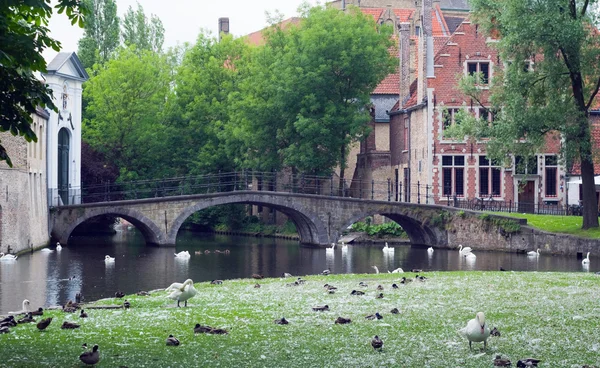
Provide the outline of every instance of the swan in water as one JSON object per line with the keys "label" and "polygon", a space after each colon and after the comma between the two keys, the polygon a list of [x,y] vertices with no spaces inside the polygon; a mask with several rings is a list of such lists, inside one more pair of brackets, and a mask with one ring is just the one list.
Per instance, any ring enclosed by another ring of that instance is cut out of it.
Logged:
{"label": "swan in water", "polygon": [[333,252],[335,248],[335,243],[331,243],[331,247],[327,248],[326,249],[327,252]]}
{"label": "swan in water", "polygon": [[484,349],[487,348],[487,339],[490,335],[490,328],[486,325],[485,316],[483,312],[478,312],[473,320],[469,320],[466,327],[460,330],[465,336],[469,341],[469,347],[472,348],[471,343],[474,342],[484,342]]}
{"label": "swan in water", "polygon": [[187,259],[191,257],[190,253],[187,251],[182,251],[178,253],[174,253],[175,257],[178,258],[183,259]]}
{"label": "swan in water", "polygon": [[193,297],[197,294],[197,290],[194,287],[192,279],[188,279],[179,287],[172,287],[175,285],[179,285],[179,283],[175,283],[169,286],[166,290],[172,292],[168,296],[169,299],[177,300],[177,306],[180,307],[180,302],[183,301],[185,302],[185,306],[187,307],[187,300]]}
{"label": "swan in water", "polygon": [[105,255],[105,263],[113,263],[115,260],[115,258],[113,257],[108,256],[110,255]]}
{"label": "swan in water", "polygon": [[374,268],[376,274],[379,274],[379,270],[377,266],[373,265],[372,268]]}
{"label": "swan in water", "polygon": [[56,245],[56,249],[57,251],[61,251],[62,249],[62,247],[59,241],[58,243],[57,241]]}
{"label": "swan in water", "polygon": [[55,251],[48,248],[44,248],[40,250],[40,252],[45,253],[51,253]]}
{"label": "swan in water", "polygon": [[342,251],[347,251],[348,247],[349,246],[342,241],[341,243],[341,247]]}
{"label": "swan in water", "polygon": [[7,313],[10,315],[16,315],[30,312],[29,306],[30,308],[30,302],[28,299],[24,299],[22,303],[22,310],[18,311],[12,311]]}
{"label": "swan in water", "polygon": [[427,250],[428,254],[433,254],[434,250],[432,247],[429,247]]}
{"label": "swan in water", "polygon": [[469,260],[474,260],[476,259],[476,255],[473,253],[469,253],[465,255],[466,259]]}
{"label": "swan in water", "polygon": [[588,265],[590,264],[590,260],[589,258],[590,252],[587,252],[587,254],[586,258],[582,260],[582,265]]}
{"label": "swan in water", "polygon": [[13,261],[17,260],[18,256],[17,256],[10,254],[5,254],[1,252],[0,253],[0,261]]}
{"label": "swan in water", "polygon": [[464,247],[464,249],[461,243],[459,246],[459,255],[461,255],[465,256],[471,253],[472,252],[472,248],[470,247]]}
{"label": "swan in water", "polygon": [[539,248],[535,251],[530,251],[526,254],[529,256],[534,256],[536,257],[540,255]]}
{"label": "swan in water", "polygon": [[393,247],[389,247],[387,242],[385,242],[385,246],[381,249],[385,252],[394,252],[395,249]]}

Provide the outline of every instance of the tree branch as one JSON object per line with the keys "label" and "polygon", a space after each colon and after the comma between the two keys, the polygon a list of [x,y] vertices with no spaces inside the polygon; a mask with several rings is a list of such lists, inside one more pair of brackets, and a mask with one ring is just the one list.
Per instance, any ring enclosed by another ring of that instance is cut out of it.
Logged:
{"label": "tree branch", "polygon": [[600,88],[600,78],[599,78],[593,91],[587,104],[586,103],[586,108],[588,111],[593,102]]}
{"label": "tree branch", "polygon": [[570,14],[573,19],[577,19],[576,4],[576,0],[570,0],[569,2],[569,6]]}
{"label": "tree branch", "polygon": [[583,17],[586,13],[589,2],[589,0],[585,0],[585,2],[581,12],[580,17]]}

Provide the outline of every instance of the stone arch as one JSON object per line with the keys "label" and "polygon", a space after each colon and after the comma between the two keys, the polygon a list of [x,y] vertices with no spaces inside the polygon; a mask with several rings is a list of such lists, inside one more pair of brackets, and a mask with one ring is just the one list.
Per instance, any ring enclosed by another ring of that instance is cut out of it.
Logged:
{"label": "stone arch", "polygon": [[217,197],[210,200],[201,199],[196,203],[184,209],[171,224],[170,228],[167,234],[167,241],[171,244],[175,244],[176,237],[183,222],[191,215],[196,212],[210,207],[229,204],[241,204],[260,205],[272,208],[286,215],[295,224],[299,234],[300,242],[306,244],[322,245],[330,243],[327,228],[318,217],[318,216],[297,203],[293,203],[293,198],[287,197],[282,197],[265,194],[246,193],[248,194],[226,195]]}
{"label": "stone arch", "polygon": [[427,245],[436,245],[440,244],[440,239],[435,230],[425,224],[420,220],[406,214],[400,213],[395,213],[387,211],[373,211],[369,213],[357,214],[347,219],[339,233],[355,222],[369,216],[378,215],[384,216],[400,225],[406,232],[412,244]]}
{"label": "stone arch", "polygon": [[53,235],[63,244],[67,244],[70,236],[74,229],[82,223],[94,217],[102,215],[112,215],[123,218],[133,224],[142,234],[147,244],[160,244],[164,243],[165,235],[157,225],[151,220],[138,211],[132,209],[118,208],[92,208],[88,209],[79,217],[65,228]]}

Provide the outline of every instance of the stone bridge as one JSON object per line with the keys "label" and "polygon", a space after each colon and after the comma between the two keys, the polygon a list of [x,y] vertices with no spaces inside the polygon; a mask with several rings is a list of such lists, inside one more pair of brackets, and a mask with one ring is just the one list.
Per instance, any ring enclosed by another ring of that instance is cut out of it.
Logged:
{"label": "stone bridge", "polygon": [[465,212],[450,207],[399,202],[382,201],[304,194],[257,191],[237,191],[222,193],[189,195],[64,206],[53,208],[50,215],[52,237],[64,244],[68,243],[70,235],[77,226],[87,220],[100,215],[114,215],[125,219],[133,224],[144,236],[147,244],[163,246],[174,246],[179,229],[185,220],[195,212],[214,206],[229,204],[242,204],[266,206],[286,214],[295,224],[302,244],[325,246],[337,241],[348,226],[368,216],[382,215],[398,223],[407,233],[412,244],[417,244],[438,247],[449,247],[447,219],[458,213],[465,217]]}

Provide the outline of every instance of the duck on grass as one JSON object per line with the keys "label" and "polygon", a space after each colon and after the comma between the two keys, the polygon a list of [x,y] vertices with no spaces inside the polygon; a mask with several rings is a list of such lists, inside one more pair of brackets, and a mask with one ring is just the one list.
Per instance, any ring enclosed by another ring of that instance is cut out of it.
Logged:
{"label": "duck on grass", "polygon": [[[201,283],[173,286],[180,289],[193,286],[197,293],[186,308],[173,308],[175,300],[168,298],[174,290],[153,292],[149,295],[125,295],[131,303],[130,309],[94,309],[94,307],[121,303],[121,299],[110,298],[81,306],[90,314],[87,318],[79,318],[78,314],[46,309],[38,320],[54,319],[38,327],[33,323],[18,324],[0,335],[0,353],[3,357],[2,365],[9,367],[47,366],[66,367],[81,366],[82,342],[91,347],[98,345],[99,367],[219,366],[226,367],[262,366],[269,367],[461,367],[470,368],[493,367],[496,362],[512,361],[512,366],[527,359],[541,360],[539,367],[569,367],[598,366],[598,353],[594,347],[600,346],[600,336],[597,332],[597,294],[593,290],[600,290],[600,276],[587,273],[531,273],[495,272],[424,272],[424,282],[401,283],[399,278],[415,279],[416,273],[393,274],[317,275],[301,276],[304,282],[294,287],[285,287],[289,280],[277,277],[261,279],[261,288],[255,288],[256,279],[223,280],[222,284]],[[60,329],[65,321],[80,324],[77,329]],[[181,345],[168,345],[165,339],[171,334]],[[324,284],[335,285],[337,293],[329,294]],[[385,298],[377,299],[379,284],[385,290]],[[357,297],[349,292],[358,289],[365,294]],[[379,312],[382,318],[364,318]],[[94,360],[94,350],[88,348],[90,359]],[[477,337],[483,327],[485,340]],[[502,334],[491,334],[494,327]]]}

